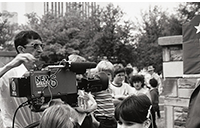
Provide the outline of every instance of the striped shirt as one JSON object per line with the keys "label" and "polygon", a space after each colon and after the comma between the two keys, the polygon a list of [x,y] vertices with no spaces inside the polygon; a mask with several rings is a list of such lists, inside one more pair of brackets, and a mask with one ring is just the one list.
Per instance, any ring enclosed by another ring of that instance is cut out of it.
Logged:
{"label": "striped shirt", "polygon": [[97,116],[101,116],[114,117],[114,111],[115,109],[113,101],[112,96],[110,89],[108,89],[103,91],[92,93],[94,96],[95,101],[96,99],[97,104],[97,108],[94,112],[94,115]]}

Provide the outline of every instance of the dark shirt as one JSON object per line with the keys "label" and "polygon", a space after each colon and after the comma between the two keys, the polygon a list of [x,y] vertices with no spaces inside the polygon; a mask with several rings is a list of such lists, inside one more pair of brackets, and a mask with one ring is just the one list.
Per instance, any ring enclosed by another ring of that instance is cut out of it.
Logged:
{"label": "dark shirt", "polygon": [[155,111],[158,109],[159,99],[159,95],[158,88],[154,88],[150,90],[150,93],[152,101],[152,106]]}

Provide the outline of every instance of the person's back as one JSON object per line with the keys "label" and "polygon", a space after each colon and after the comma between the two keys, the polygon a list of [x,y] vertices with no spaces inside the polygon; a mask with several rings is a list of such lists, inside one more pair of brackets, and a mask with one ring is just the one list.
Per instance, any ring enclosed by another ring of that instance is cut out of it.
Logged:
{"label": "person's back", "polygon": [[107,89],[99,92],[92,93],[93,96],[94,94],[94,98],[97,103],[97,107],[98,106],[96,110],[94,112],[95,116],[101,116],[103,115],[109,117],[113,117],[114,115],[114,107],[112,97],[110,93],[110,91],[111,90]]}
{"label": "person's back", "polygon": [[159,110],[157,109],[159,102],[159,94],[157,86],[158,84],[156,79],[152,78],[151,80],[150,78],[150,82],[149,80],[151,87],[150,91],[152,102],[153,107],[155,110]]}
{"label": "person's back", "polygon": [[[111,92],[108,86],[107,86],[106,85],[107,89],[97,92],[92,93],[93,96],[94,94],[94,98],[97,103],[97,108],[94,112],[94,116],[96,119],[96,120],[100,122],[99,128],[116,128],[117,126],[116,120],[114,118],[114,109],[115,109],[113,101]],[[96,71],[98,72],[102,72],[106,73],[106,74],[108,78],[109,79],[108,84],[109,85],[112,80],[113,74],[113,64],[110,62],[106,60],[102,60],[97,64]]]}
{"label": "person's back", "polygon": [[158,82],[155,78],[151,78],[153,79],[150,79],[149,83],[151,87],[150,91],[152,102],[152,108],[151,112],[152,114],[153,122],[152,124],[154,128],[157,128],[156,121],[156,111],[158,116],[159,116],[160,119],[159,101],[159,94],[157,86],[158,88]]}
{"label": "person's back", "polygon": [[116,126],[116,122],[114,118],[114,107],[115,109],[111,93],[109,87],[108,89],[101,91],[97,92],[93,92],[92,95],[93,95],[95,100],[97,104],[97,108],[94,112],[94,116],[96,119],[96,120],[100,122],[100,123],[99,127],[102,128],[115,128]]}

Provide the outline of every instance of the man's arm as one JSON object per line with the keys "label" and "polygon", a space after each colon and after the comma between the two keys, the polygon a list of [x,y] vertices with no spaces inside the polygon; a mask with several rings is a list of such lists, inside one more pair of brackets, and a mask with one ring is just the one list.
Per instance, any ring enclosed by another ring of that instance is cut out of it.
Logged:
{"label": "man's arm", "polygon": [[0,77],[2,77],[5,73],[11,69],[20,65],[25,62],[32,62],[36,60],[33,55],[32,55],[28,53],[21,53],[19,54],[11,61],[3,67],[0,69]]}

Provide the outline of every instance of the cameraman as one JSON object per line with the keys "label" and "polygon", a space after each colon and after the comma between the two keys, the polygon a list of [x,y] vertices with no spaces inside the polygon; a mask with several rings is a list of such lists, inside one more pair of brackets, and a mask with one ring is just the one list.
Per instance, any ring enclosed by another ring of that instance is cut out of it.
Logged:
{"label": "cameraman", "polygon": [[[0,100],[1,104],[0,106],[2,119],[3,123],[3,127],[7,128],[12,126],[12,120],[16,109],[23,103],[27,101],[27,98],[19,98],[11,97],[10,94],[9,88],[10,84],[9,79],[13,78],[14,77],[21,77],[28,71],[32,69],[34,69],[35,65],[36,62],[24,62],[24,63],[17,67],[15,67],[6,73],[5,72],[6,69],[3,69],[2,72],[3,75],[0,80],[1,97]],[[17,34],[14,39],[14,43],[15,47],[16,50],[19,55],[15,58],[23,59],[24,60],[19,60],[22,61],[27,61],[22,58],[24,58],[25,53],[29,53],[30,54],[37,60],[38,60],[41,53],[43,51],[42,46],[43,46],[42,39],[38,33],[34,31],[30,30],[26,31],[22,31]],[[25,106],[22,110],[21,108],[19,113],[17,113],[14,126],[17,127],[24,127],[33,122],[38,121],[40,117],[40,113],[35,113],[31,112],[30,108],[26,107]],[[10,64],[14,62],[15,60],[14,61],[10,63]]]}

